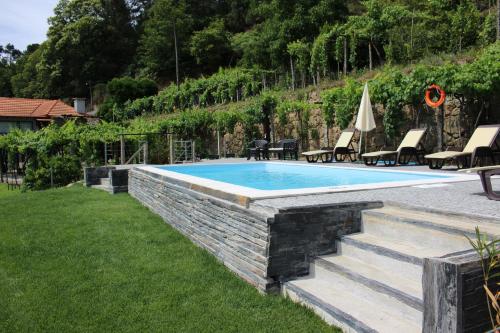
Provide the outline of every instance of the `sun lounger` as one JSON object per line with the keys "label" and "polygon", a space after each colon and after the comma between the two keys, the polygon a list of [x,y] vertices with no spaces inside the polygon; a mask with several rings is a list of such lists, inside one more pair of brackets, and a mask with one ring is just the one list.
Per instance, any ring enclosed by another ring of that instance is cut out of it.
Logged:
{"label": "sun lounger", "polygon": [[500,165],[494,165],[496,166],[491,166],[474,168],[461,170],[459,171],[469,173],[476,172],[479,174],[484,191],[487,197],[491,200],[500,201],[500,192],[493,191],[492,186],[491,177],[496,175],[500,175]]}
{"label": "sun lounger", "polygon": [[256,160],[265,159],[269,160],[269,152],[268,150],[269,144],[267,140],[253,140],[247,149],[247,160],[249,160],[253,156]]}
{"label": "sun lounger", "polygon": [[353,139],[355,131],[354,129],[345,129],[341,134],[334,148],[327,147],[323,147],[322,149],[313,151],[303,152],[302,155],[306,157],[306,160],[310,163],[315,163],[321,158],[322,162],[332,162],[334,158],[338,162],[343,162],[347,158],[352,162],[356,162],[356,152],[353,146]]}
{"label": "sun lounger", "polygon": [[382,151],[367,153],[362,155],[365,165],[372,166],[376,165],[381,159],[386,166],[393,166],[398,163],[406,166],[413,158],[419,164],[423,164],[424,161],[423,156],[425,153],[422,142],[426,132],[426,128],[421,129],[413,129],[408,132],[402,141],[397,150],[393,151],[381,150]]}
{"label": "sun lounger", "polygon": [[431,169],[441,169],[444,164],[448,161],[454,161],[459,169],[476,166],[478,160],[490,158],[494,165],[495,161],[492,146],[497,143],[495,142],[500,130],[500,125],[489,125],[479,126],[475,131],[462,152],[456,151],[449,151],[439,152],[425,156]]}
{"label": "sun lounger", "polygon": [[275,146],[268,149],[269,153],[277,154],[279,159],[284,159],[285,161],[288,154],[291,160],[292,159],[298,160],[298,144],[297,140],[293,139],[283,139],[278,142]]}

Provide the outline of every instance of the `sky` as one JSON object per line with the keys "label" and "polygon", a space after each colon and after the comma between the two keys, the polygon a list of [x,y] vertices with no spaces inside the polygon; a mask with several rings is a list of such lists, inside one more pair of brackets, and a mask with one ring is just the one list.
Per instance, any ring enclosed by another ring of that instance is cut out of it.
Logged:
{"label": "sky", "polygon": [[48,27],[47,19],[53,15],[53,10],[59,0],[0,0],[0,45],[5,45],[10,42],[18,49],[25,50],[26,46],[30,44],[43,42],[46,38]]}

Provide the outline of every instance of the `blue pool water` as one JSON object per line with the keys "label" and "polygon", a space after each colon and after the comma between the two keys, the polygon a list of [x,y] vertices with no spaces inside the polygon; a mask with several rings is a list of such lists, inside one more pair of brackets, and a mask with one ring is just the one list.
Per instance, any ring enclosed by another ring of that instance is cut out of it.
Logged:
{"label": "blue pool water", "polygon": [[223,164],[201,165],[163,166],[157,168],[169,171],[203,178],[261,190],[278,190],[340,186],[392,182],[412,181],[450,178],[448,176],[399,172],[387,172],[370,169],[337,168],[301,165],[273,163],[249,163],[245,164]]}

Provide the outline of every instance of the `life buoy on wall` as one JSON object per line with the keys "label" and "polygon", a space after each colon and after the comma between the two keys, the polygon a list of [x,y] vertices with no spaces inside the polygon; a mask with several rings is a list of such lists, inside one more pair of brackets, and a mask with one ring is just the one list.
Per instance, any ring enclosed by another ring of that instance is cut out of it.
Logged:
{"label": "life buoy on wall", "polygon": [[[435,84],[433,84],[428,88],[426,89],[425,96],[425,101],[427,105],[431,107],[436,108],[440,106],[444,103],[446,96],[446,94],[444,90],[439,86]],[[437,101],[433,101],[431,97],[431,95],[433,92],[439,96],[439,98]]]}

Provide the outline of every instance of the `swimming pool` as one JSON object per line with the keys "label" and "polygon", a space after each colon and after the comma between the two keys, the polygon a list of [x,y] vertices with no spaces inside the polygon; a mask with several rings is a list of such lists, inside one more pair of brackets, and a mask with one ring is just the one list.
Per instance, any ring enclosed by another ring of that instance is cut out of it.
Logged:
{"label": "swimming pool", "polygon": [[261,190],[281,190],[310,188],[333,187],[352,185],[423,180],[437,180],[449,178],[450,176],[430,174],[421,174],[402,172],[387,172],[369,169],[342,167],[323,167],[294,164],[272,163],[250,163],[248,164],[225,164],[203,165],[165,166],[158,167],[159,169],[236,185]]}
{"label": "swimming pool", "polygon": [[[303,164],[283,162],[249,162],[247,163],[225,163],[203,164],[156,166],[148,166],[139,168],[152,173],[163,176],[183,186],[203,192],[209,192],[216,195],[222,193],[225,199],[228,195],[234,195],[251,200],[255,199],[285,196],[335,192],[430,184],[472,180],[471,176],[431,172],[416,172],[391,169],[383,169]],[[241,201],[240,197],[237,201]]]}

